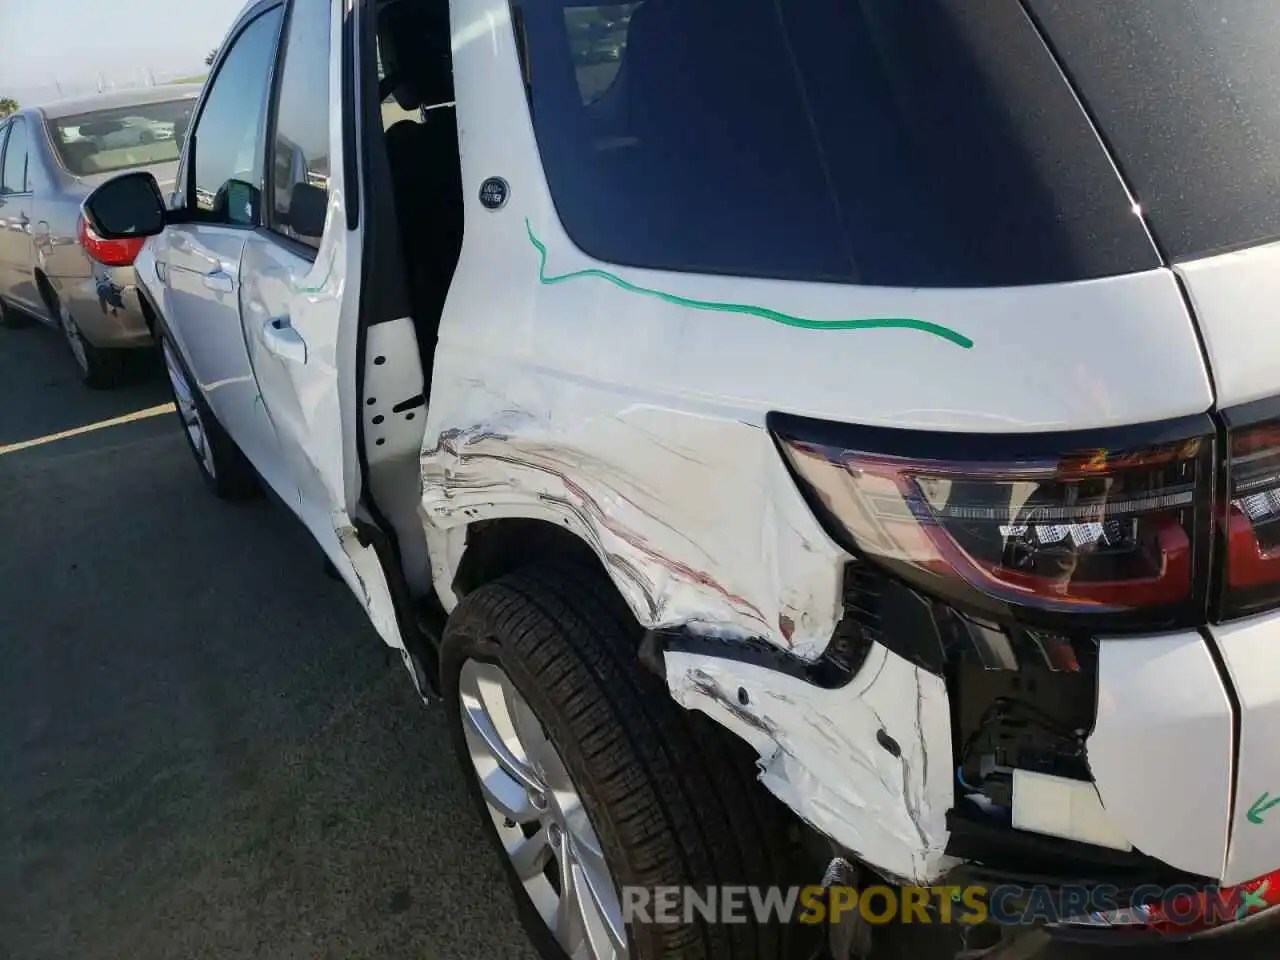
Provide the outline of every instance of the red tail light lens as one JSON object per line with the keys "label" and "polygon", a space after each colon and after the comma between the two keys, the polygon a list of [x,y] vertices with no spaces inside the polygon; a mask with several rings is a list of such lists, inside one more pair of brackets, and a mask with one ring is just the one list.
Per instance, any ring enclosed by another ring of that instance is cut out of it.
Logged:
{"label": "red tail light lens", "polygon": [[81,247],[90,258],[104,265],[114,267],[128,266],[133,264],[145,243],[145,238],[139,238],[119,240],[110,240],[100,237],[89,225],[82,215],[78,223],[78,237]]}
{"label": "red tail light lens", "polygon": [[1280,424],[1273,423],[1233,429],[1231,438],[1225,525],[1226,557],[1224,615],[1234,616],[1273,606],[1280,600]]}
{"label": "red tail light lens", "polygon": [[[1108,431],[1090,437],[1060,435],[1058,453],[1053,452],[1054,435],[939,439],[936,433],[926,446],[953,450],[925,456],[901,448],[902,432],[876,431],[861,445],[853,434],[840,441],[804,439],[807,431],[787,429],[793,418],[778,418],[774,435],[811,499],[847,545],[936,597],[999,615],[1096,614],[1153,624],[1189,621],[1196,616],[1197,580],[1206,574],[1193,548],[1201,525],[1208,531],[1214,443],[1209,422],[1201,417],[1169,426],[1155,442],[1135,443],[1131,434]],[[986,455],[972,448],[983,442],[993,447]],[[897,439],[900,450],[886,456]]]}

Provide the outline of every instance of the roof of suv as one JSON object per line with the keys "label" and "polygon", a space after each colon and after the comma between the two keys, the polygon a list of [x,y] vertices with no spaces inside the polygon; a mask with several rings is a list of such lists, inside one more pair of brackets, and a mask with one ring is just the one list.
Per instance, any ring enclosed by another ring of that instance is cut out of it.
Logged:
{"label": "roof of suv", "polygon": [[202,83],[177,83],[159,86],[139,88],[53,102],[36,108],[47,118],[55,119],[98,110],[107,110],[121,107],[196,98],[202,89]]}

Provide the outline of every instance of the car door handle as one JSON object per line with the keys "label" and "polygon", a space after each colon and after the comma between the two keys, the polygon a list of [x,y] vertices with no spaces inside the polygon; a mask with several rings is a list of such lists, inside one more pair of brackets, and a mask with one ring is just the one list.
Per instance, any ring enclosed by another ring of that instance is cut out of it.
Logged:
{"label": "car door handle", "polygon": [[305,341],[291,324],[287,318],[275,318],[266,322],[263,328],[263,338],[266,349],[273,354],[283,359],[290,360],[300,363],[307,363],[307,347]]}
{"label": "car door handle", "polygon": [[234,287],[233,278],[225,271],[219,269],[203,275],[202,282],[205,287],[216,292],[231,292]]}

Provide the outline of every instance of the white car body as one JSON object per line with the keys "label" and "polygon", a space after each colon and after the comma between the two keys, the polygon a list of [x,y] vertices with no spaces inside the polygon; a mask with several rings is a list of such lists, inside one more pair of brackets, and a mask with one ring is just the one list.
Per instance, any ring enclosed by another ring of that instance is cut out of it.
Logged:
{"label": "white car body", "polygon": [[[722,648],[776,649],[798,665],[818,662],[842,617],[847,550],[830,537],[798,488],[765,421],[771,411],[872,427],[990,436],[1106,429],[1197,416],[1280,392],[1280,341],[1273,324],[1280,300],[1280,244],[1265,244],[1120,276],[1063,283],[962,289],[873,286],[724,276],[622,266],[594,259],[575,244],[561,220],[543,169],[507,0],[452,0],[452,52],[466,217],[464,243],[442,316],[429,378],[424,375],[410,315],[363,329],[359,318],[367,243],[352,200],[363,194],[339,97],[332,98],[326,231],[312,260],[265,231],[180,223],[146,244],[136,272],[218,420],[280,499],[299,515],[364,606],[383,640],[412,664],[386,563],[361,529],[362,502],[372,491],[397,539],[404,580],[415,596],[434,594],[448,613],[478,524],[515,518],[553,523],[586,544],[644,629],[708,640],[664,652],[669,694],[686,708],[704,712],[756,748],[761,781],[806,823],[894,881],[931,884],[955,866],[948,817],[956,802],[952,711],[945,679],[878,643],[848,684],[829,689]],[[1280,789],[1280,758],[1266,739],[1280,721],[1280,612],[1149,635],[1099,638],[1097,721],[1087,738],[1088,764],[1110,829],[1131,846],[1177,870],[1232,886],[1280,868],[1280,816],[1262,823],[1249,815],[1256,798]],[[370,17],[371,2],[333,3],[329,89],[344,88],[344,19]],[[499,210],[476,201],[495,175],[509,186]]]}

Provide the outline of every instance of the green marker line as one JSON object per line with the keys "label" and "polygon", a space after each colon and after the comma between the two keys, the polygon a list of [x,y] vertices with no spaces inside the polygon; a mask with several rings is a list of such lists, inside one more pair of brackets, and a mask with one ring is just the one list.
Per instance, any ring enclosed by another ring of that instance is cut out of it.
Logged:
{"label": "green marker line", "polygon": [[935,335],[968,350],[973,346],[973,341],[956,331],[932,322],[908,318],[874,318],[825,321],[802,318],[759,306],[697,300],[639,286],[606,271],[592,268],[549,277],[546,272],[548,253],[546,247],[534,234],[530,222],[526,219],[529,240],[540,254],[539,279],[543,285],[552,285],[576,279],[593,277],[605,280],[626,291],[659,299],[670,304],[698,310],[750,315],[798,328],[817,330],[908,329]]}
{"label": "green marker line", "polygon": [[322,292],[327,285],[332,276],[335,265],[336,257],[336,248],[331,248],[330,254],[328,258],[326,272],[321,280],[313,286],[303,286],[294,281],[294,293],[301,295],[308,295]]}
{"label": "green marker line", "polygon": [[1247,819],[1254,824],[1263,824],[1263,814],[1280,804],[1280,796],[1271,798],[1268,791],[1259,796],[1250,807],[1247,813]]}

